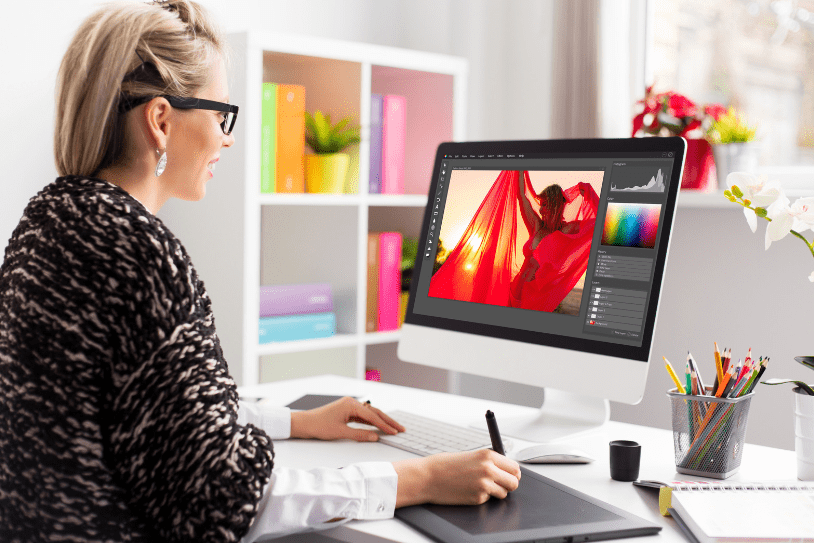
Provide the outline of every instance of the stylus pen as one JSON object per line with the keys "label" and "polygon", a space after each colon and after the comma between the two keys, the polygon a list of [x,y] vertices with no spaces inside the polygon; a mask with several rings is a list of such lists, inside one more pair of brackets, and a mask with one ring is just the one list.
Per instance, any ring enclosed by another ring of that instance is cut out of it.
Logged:
{"label": "stylus pen", "polygon": [[486,415],[486,421],[492,445],[493,450],[498,453],[505,456],[502,440],[493,411],[487,410]]}

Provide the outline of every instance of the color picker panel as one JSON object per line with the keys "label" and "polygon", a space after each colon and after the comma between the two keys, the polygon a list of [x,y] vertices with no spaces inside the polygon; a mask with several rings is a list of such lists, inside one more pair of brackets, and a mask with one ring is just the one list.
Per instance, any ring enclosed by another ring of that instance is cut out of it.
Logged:
{"label": "color picker panel", "polygon": [[605,245],[646,248],[654,248],[661,210],[661,204],[641,204],[619,203],[612,202],[608,204],[601,243]]}

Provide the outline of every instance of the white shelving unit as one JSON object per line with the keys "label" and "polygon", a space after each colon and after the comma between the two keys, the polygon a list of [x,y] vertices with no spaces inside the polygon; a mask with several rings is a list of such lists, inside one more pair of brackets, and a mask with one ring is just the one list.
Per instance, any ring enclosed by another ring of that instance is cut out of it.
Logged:
{"label": "white shelving unit", "polygon": [[[424,211],[436,147],[440,142],[464,139],[468,64],[461,58],[380,46],[295,35],[247,32],[228,36],[231,50],[229,72],[230,102],[240,106],[233,148],[224,150],[215,175],[207,184],[207,195],[201,202],[170,201],[159,214],[186,247],[211,298],[221,344],[232,375],[240,385],[252,385],[261,381],[261,367],[270,360],[281,378],[325,372],[318,363],[337,364],[334,372],[363,378],[366,367],[384,352],[375,346],[398,342],[399,332],[365,333],[367,235],[372,231],[400,231],[404,236],[417,237]],[[362,142],[352,150],[351,168],[343,195],[260,193],[261,86],[265,82],[305,85],[307,111],[323,110],[335,120],[349,116],[362,127]],[[332,284],[339,333],[331,338],[258,345],[259,285],[325,282]],[[369,135],[371,93],[398,94],[407,98],[405,195],[368,194]]]}

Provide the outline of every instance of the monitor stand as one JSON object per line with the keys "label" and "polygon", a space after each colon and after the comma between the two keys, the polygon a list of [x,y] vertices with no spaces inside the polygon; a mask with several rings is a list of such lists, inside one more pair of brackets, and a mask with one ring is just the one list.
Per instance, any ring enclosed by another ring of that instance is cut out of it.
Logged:
{"label": "monitor stand", "polygon": [[[533,442],[548,442],[576,436],[599,429],[609,420],[610,409],[608,400],[581,395],[550,388],[545,388],[544,402],[537,413],[530,415],[510,417],[502,417],[496,412],[499,428],[501,435]],[[479,425],[474,427],[483,430],[485,424],[481,421]]]}

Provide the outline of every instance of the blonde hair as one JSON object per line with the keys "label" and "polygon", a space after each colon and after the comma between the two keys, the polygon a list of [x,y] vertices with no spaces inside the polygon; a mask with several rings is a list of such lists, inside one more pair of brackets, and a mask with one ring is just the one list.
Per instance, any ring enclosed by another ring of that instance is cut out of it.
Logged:
{"label": "blonde hair", "polygon": [[191,97],[207,84],[213,58],[226,53],[224,39],[210,17],[200,5],[190,0],[171,0],[162,2],[125,2],[106,5],[86,19],[76,33],[64,56],[58,73],[56,91],[56,118],[54,140],[55,161],[59,175],[92,176],[102,169],[116,163],[125,156],[124,125],[125,117],[120,104],[134,99],[167,95]]}

